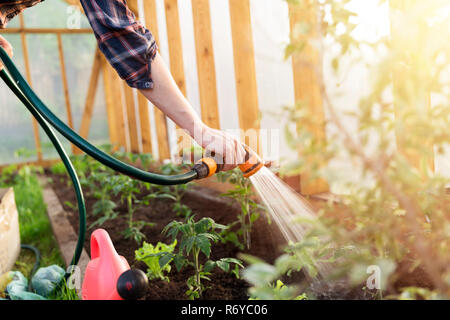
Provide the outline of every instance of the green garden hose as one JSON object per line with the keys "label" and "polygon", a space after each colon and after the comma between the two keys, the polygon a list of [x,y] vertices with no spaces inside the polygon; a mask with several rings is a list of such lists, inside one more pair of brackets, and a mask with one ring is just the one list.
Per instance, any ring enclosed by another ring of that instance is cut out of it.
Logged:
{"label": "green garden hose", "polygon": [[[38,269],[40,265],[41,258],[40,251],[35,247],[31,245],[23,244],[21,244],[21,249],[24,249],[29,250],[33,252],[35,256],[35,262],[31,271],[30,270],[29,279],[32,279],[33,276]],[[28,286],[28,291],[32,292],[32,283],[30,280]]]}
{"label": "green garden hose", "polygon": [[18,70],[3,48],[0,47],[0,59],[8,70],[9,74],[3,69],[0,73],[1,78],[27,108],[43,129],[50,139],[62,160],[67,170],[72,181],[76,194],[79,212],[79,233],[77,245],[72,261],[72,266],[78,263],[84,244],[86,233],[86,209],[83,195],[80,183],[74,168],[66,152],[50,126],[52,126],[66,138],[84,152],[108,167],[116,171],[141,181],[161,185],[171,185],[184,184],[201,177],[206,168],[200,164],[187,173],[172,176],[168,176],[147,172],[127,164],[115,158],[100,150],[84,139],[75,132],[63,122],[53,113],[46,106],[32,90]]}
{"label": "green garden hose", "polygon": [[23,94],[32,104],[42,117],[60,133],[71,142],[86,153],[108,167],[116,171],[141,181],[161,185],[174,185],[187,183],[197,178],[197,172],[192,170],[184,174],[169,176],[162,175],[144,171],[123,162],[100,150],[75,132],[55,115],[39,98],[32,90],[9,57],[3,49],[0,52],[0,59],[2,60],[16,84]]}
{"label": "green garden hose", "polygon": [[[60,141],[44,119],[43,119],[30,102],[22,93],[9,76],[4,69],[0,71],[0,76],[3,80],[36,119],[50,139],[62,160],[68,172],[73,184],[75,191],[78,204],[79,218],[79,234],[76,248],[72,260],[71,265],[76,265],[78,262],[82,252],[84,245],[86,230],[86,208],[80,182],[73,166]],[[0,47],[0,55],[2,51]]]}

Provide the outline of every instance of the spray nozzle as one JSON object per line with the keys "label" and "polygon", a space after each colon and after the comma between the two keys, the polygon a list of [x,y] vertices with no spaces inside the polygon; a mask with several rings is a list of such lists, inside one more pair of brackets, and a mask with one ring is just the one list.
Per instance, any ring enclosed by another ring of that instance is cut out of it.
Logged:
{"label": "spray nozzle", "polygon": [[260,170],[264,165],[263,161],[262,160],[257,153],[252,150],[246,146],[244,146],[246,153],[245,163],[239,165],[239,169],[243,172],[243,177],[248,178],[252,176]]}
{"label": "spray nozzle", "polygon": [[[243,173],[244,177],[249,178],[261,169],[264,165],[264,164],[260,157],[252,150],[246,146],[244,146],[245,150],[246,150],[245,163],[238,166]],[[221,171],[223,167],[223,164],[218,164],[216,159],[207,157],[209,158],[204,158],[197,162],[193,169],[193,170],[197,172],[197,179],[201,179],[209,177]]]}

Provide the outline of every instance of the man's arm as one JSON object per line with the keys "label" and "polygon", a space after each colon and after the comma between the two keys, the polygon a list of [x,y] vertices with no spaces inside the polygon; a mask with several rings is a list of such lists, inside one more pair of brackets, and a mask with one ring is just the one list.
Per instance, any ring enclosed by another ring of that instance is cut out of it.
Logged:
{"label": "man's arm", "polygon": [[[0,34],[0,47],[2,47],[8,54],[11,58],[13,55],[13,49],[9,42],[2,36]],[[3,69],[3,65],[0,61],[0,70],[2,70]]]}
{"label": "man's arm", "polygon": [[208,127],[200,119],[193,108],[180,91],[168,69],[157,52],[156,43],[150,31],[137,21],[135,17],[126,4],[126,0],[80,0],[96,37],[100,49],[122,79],[126,81],[130,87],[137,88],[157,107],[178,125],[182,128],[204,148],[223,156],[225,162],[224,170],[229,170],[244,162],[245,156],[245,150],[239,140],[231,135]]}
{"label": "man's arm", "polygon": [[238,164],[244,163],[245,151],[241,143],[233,136],[222,131],[212,129],[204,124],[188,101],[181,92],[160,55],[158,53],[152,63],[152,73],[154,85],[153,89],[140,89],[141,93],[180,127],[186,130],[189,135],[208,151],[212,151],[224,157],[224,170],[231,170]]}

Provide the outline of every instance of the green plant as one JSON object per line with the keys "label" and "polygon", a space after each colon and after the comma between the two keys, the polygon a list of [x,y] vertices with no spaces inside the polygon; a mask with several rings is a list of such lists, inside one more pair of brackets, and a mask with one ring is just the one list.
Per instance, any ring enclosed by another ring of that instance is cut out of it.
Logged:
{"label": "green plant", "polygon": [[285,285],[281,280],[277,280],[276,283],[265,290],[257,291],[254,296],[249,299],[252,300],[308,300],[308,296],[304,293],[296,296],[295,288]]}
{"label": "green plant", "polygon": [[[186,218],[192,215],[191,209],[187,206],[181,203],[181,201],[186,192],[192,184],[188,183],[186,184],[171,186],[165,186],[151,185],[151,193],[144,198],[148,200],[157,198],[158,199],[169,199],[174,201],[173,209],[177,216],[181,217]],[[183,166],[176,165],[171,163],[168,163],[161,166],[160,170],[162,174],[167,175],[173,175],[181,173]]]}
{"label": "green plant", "polygon": [[148,267],[147,271],[147,275],[150,280],[156,279],[160,279],[169,282],[169,278],[166,274],[170,273],[171,269],[170,263],[172,259],[168,254],[172,253],[177,245],[177,241],[175,239],[172,244],[168,245],[160,242],[155,246],[151,244],[144,242],[142,247],[135,251],[135,257],[136,261],[141,261],[145,263]]}
{"label": "green plant", "polygon": [[426,289],[428,288],[410,287],[405,287],[407,288],[402,288],[401,293],[400,295],[388,296],[387,299],[411,300],[445,300],[446,297],[441,295],[438,293],[432,290]]}
{"label": "green plant", "polygon": [[[53,264],[64,265],[59,250],[55,250],[57,247],[48,217],[46,207],[42,193],[42,189],[36,174],[42,172],[42,168],[24,167],[17,172],[17,166],[10,166],[0,173],[0,188],[8,188],[12,187],[14,191],[15,200],[18,211],[20,224],[20,234],[21,242],[35,246],[41,251],[41,265],[51,265]],[[26,250],[22,250],[16,265],[21,272],[28,275],[32,269],[35,262],[35,258],[34,254]]]}
{"label": "green plant", "polygon": [[52,165],[50,168],[51,173],[55,175],[63,175],[67,174],[67,172],[66,167],[65,167],[63,162],[57,162],[57,163]]}
{"label": "green plant", "polygon": [[10,165],[2,169],[0,177],[0,185],[4,185],[10,183],[12,183],[18,169],[17,165],[13,164]]}
{"label": "green plant", "polygon": [[35,150],[31,150],[26,148],[19,148],[14,152],[14,156],[17,158],[31,158],[36,155],[36,151]]}
{"label": "green plant", "polygon": [[80,300],[77,293],[76,289],[70,289],[65,278],[63,278],[62,282],[61,282],[52,294],[50,295],[49,300]]}
{"label": "green plant", "polygon": [[148,153],[138,153],[128,152],[121,150],[113,151],[114,148],[111,146],[107,146],[107,149],[104,151],[109,153],[113,156],[117,158],[126,162],[131,163],[134,165],[140,166],[141,168],[145,170],[149,170],[151,166],[152,165],[156,162],[152,154]]}
{"label": "green plant", "polygon": [[118,212],[114,211],[117,207],[117,205],[112,201],[108,199],[100,199],[94,203],[92,210],[92,215],[97,216],[101,215],[101,217],[91,224],[89,228],[94,228],[98,226],[102,226],[106,221],[115,220],[118,216]]}
{"label": "green plant", "polygon": [[149,222],[143,221],[134,221],[133,218],[134,213],[139,207],[149,203],[145,200],[138,200],[137,196],[141,191],[139,182],[127,176],[121,175],[111,177],[110,182],[112,186],[112,190],[115,195],[120,195],[121,201],[126,204],[127,208],[128,220],[128,226],[123,232],[124,238],[133,238],[139,245],[146,236],[142,233],[142,229],[147,226],[154,226],[154,224]]}
{"label": "green plant", "polygon": [[255,257],[247,255],[241,254],[240,257],[250,264],[242,273],[242,277],[249,282],[251,286],[249,290],[251,300],[305,300],[309,298],[304,294],[300,294],[298,286],[290,286],[286,285],[279,279],[292,268],[291,264],[293,261],[289,255],[284,255],[278,258],[273,265],[267,263]]}
{"label": "green plant", "polygon": [[138,154],[137,157],[137,159],[132,162],[135,163],[138,159],[140,163],[140,165],[144,170],[149,170],[151,167],[155,162],[155,160],[152,154]]}
{"label": "green plant", "polygon": [[189,187],[189,184],[182,184],[184,185],[168,186],[163,186],[151,185],[151,193],[144,197],[148,200],[155,199],[168,199],[174,202],[173,206],[173,210],[176,214],[178,216],[185,218],[193,214],[189,207],[181,203],[182,198]]}
{"label": "green plant", "polygon": [[87,155],[74,155],[70,158],[77,173],[80,179],[81,180],[85,179],[91,172],[104,171],[106,170],[106,167],[99,162]]}
{"label": "green plant", "polygon": [[[439,40],[450,34],[448,4],[443,1],[389,1],[393,29],[390,35],[370,42],[358,39],[354,34],[356,13],[352,11],[348,0],[301,1],[289,0],[290,4],[301,11],[315,10],[320,21],[316,24],[303,21],[294,28],[291,42],[286,51],[286,56],[291,56],[312,73],[317,81],[317,89],[327,115],[326,122],[318,118],[315,106],[305,99],[294,106],[285,108],[285,115],[288,121],[285,132],[288,143],[293,149],[302,151],[301,160],[291,164],[287,173],[306,174],[311,179],[328,179],[336,192],[340,192],[340,206],[331,203],[320,210],[320,219],[327,230],[316,249],[318,253],[327,249],[334,252],[350,246],[355,249],[344,252],[335,262],[332,276],[357,284],[367,279],[366,268],[370,265],[385,266],[387,271],[383,272],[382,291],[395,292],[393,296],[413,298],[420,296],[428,299],[436,295],[450,297],[450,247],[448,211],[449,205],[448,191],[449,177],[434,171],[433,154],[444,155],[450,140],[448,128],[450,112],[449,78],[443,76],[450,68],[450,45]],[[342,89],[330,87],[322,72],[321,64],[311,64],[309,51],[325,38],[337,48],[330,67],[338,78],[343,77],[353,63],[364,62],[370,70],[366,93],[349,112],[339,113],[340,107],[329,93],[333,90],[344,93]],[[401,292],[395,281],[405,276],[404,267],[410,272],[419,268],[425,273],[432,290],[417,287]],[[353,165],[346,173],[325,164],[343,160]],[[325,140],[312,129],[325,126],[334,128]],[[378,56],[376,62],[364,60],[366,53]],[[355,124],[352,131],[344,120],[345,117]],[[336,215],[336,208],[343,214]],[[434,101],[431,96],[440,98]]]}
{"label": "green plant", "polygon": [[[226,172],[221,172],[217,174],[218,180],[222,182],[228,182],[234,184],[234,188],[222,194],[222,196],[232,198],[238,202],[241,210],[238,216],[238,220],[231,224],[229,229],[224,230],[222,235],[224,240],[231,242],[242,250],[246,247],[249,249],[251,245],[251,232],[253,224],[260,216],[260,212],[265,208],[252,199],[255,196],[252,190],[252,186],[251,181],[243,176],[242,172],[238,169]],[[238,229],[236,232],[232,231],[232,227],[238,224]]]}
{"label": "green plant", "polygon": [[87,181],[91,181],[91,193],[94,198],[98,199],[94,204],[92,210],[92,214],[95,216],[101,216],[95,222],[91,224],[90,228],[103,225],[107,221],[116,219],[118,216],[118,212],[114,211],[117,207],[116,203],[112,201],[111,196],[113,185],[112,183],[113,179],[110,173],[105,171],[105,172],[100,171],[96,173],[92,172],[89,177]]}
{"label": "green plant", "polygon": [[232,271],[237,277],[239,268],[243,266],[239,260],[232,258],[223,258],[217,261],[208,260],[203,266],[200,261],[200,255],[202,254],[208,259],[210,258],[212,243],[216,243],[221,237],[216,230],[223,230],[228,227],[216,223],[210,218],[204,218],[195,223],[193,215],[184,222],[174,221],[170,223],[164,228],[163,233],[174,240],[180,235],[180,239],[177,253],[169,253],[164,256],[164,260],[172,259],[178,271],[187,265],[194,267],[194,275],[188,278],[187,283],[188,288],[186,295],[191,299],[198,299],[207,288],[202,282],[202,280],[210,281],[211,272],[216,266],[226,272],[230,272],[231,265],[236,266]]}

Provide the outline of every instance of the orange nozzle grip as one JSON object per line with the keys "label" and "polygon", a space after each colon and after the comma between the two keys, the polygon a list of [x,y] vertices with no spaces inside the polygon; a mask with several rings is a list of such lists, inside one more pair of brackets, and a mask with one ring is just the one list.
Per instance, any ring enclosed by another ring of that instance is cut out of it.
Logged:
{"label": "orange nozzle grip", "polygon": [[246,150],[248,154],[248,158],[244,164],[239,165],[239,169],[243,172],[243,176],[246,178],[250,177],[260,170],[264,165],[262,161],[256,153],[251,150],[247,147],[245,147]]}
{"label": "orange nozzle grip", "polygon": [[199,163],[201,163],[208,167],[208,173],[207,177],[211,177],[213,175],[217,172],[217,166],[218,168],[216,161],[212,158],[204,158],[200,160]]}

